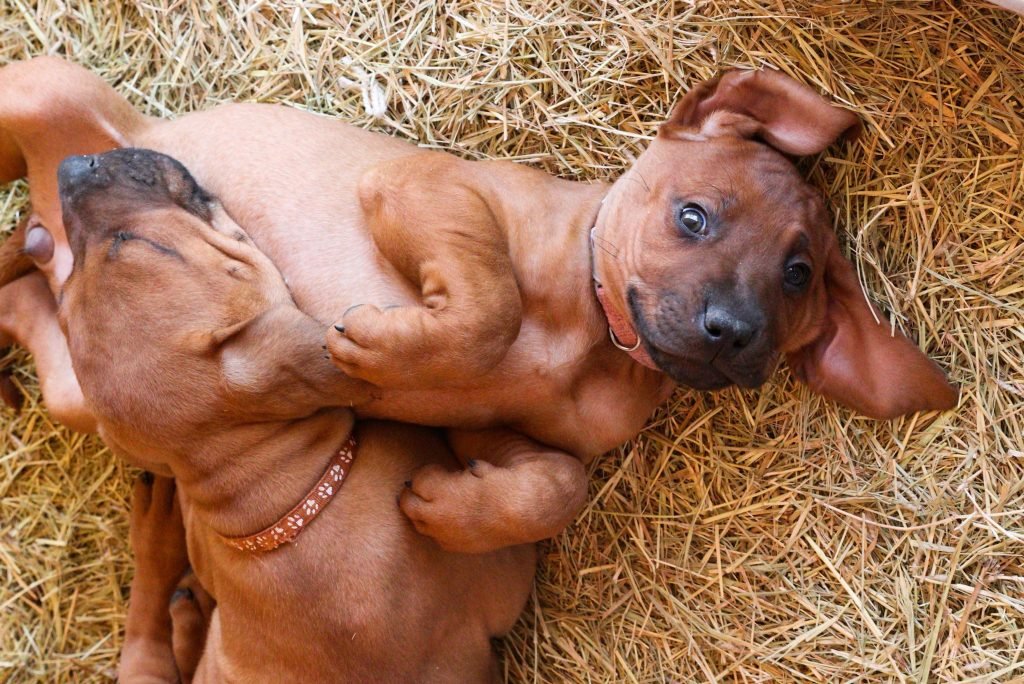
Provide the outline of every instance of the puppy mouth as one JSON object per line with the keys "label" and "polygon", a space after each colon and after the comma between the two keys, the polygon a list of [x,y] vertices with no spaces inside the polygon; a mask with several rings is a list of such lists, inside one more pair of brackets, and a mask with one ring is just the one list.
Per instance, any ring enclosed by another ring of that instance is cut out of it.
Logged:
{"label": "puppy mouth", "polygon": [[668,344],[659,344],[659,336],[645,316],[639,301],[639,294],[634,285],[627,288],[627,301],[636,334],[656,366],[680,385],[703,391],[718,390],[734,385],[750,389],[758,387],[766,381],[773,364],[761,363],[754,367],[749,364],[736,364],[720,359],[720,351],[712,352],[707,359],[695,358],[691,355],[684,355],[670,348]]}

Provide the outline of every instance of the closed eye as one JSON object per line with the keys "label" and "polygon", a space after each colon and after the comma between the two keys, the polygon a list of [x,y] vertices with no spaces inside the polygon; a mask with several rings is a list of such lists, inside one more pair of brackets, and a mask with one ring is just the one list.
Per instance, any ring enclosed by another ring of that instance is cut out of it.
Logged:
{"label": "closed eye", "polygon": [[176,250],[161,244],[148,238],[137,235],[128,231],[116,231],[113,236],[111,245],[108,254],[108,258],[116,258],[118,255],[122,246],[129,241],[138,241],[148,245],[162,254],[173,257],[185,263],[183,256]]}

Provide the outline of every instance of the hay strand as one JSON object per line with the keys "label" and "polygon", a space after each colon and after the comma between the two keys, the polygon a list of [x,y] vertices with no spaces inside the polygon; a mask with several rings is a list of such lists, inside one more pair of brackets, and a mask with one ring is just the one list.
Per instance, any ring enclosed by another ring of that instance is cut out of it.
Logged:
{"label": "hay strand", "polygon": [[[685,87],[726,67],[772,66],[813,85],[863,116],[865,135],[802,166],[830,200],[839,232],[872,296],[948,370],[962,390],[960,410],[883,423],[864,420],[814,397],[781,372],[762,392],[678,393],[638,439],[595,464],[590,505],[569,532],[547,544],[534,598],[504,648],[506,676],[516,682],[796,681],[957,682],[1007,681],[1024,675],[1024,315],[1024,175],[1021,153],[1024,66],[1021,18],[978,1],[762,0],[557,0],[219,3],[159,0],[136,4],[11,0],[0,7],[0,63],[40,54],[62,54],[93,68],[148,114],[169,116],[231,100],[271,101],[314,110],[471,158],[514,158],[571,179],[610,179],[627,167]],[[0,419],[0,682],[108,681],[117,661],[130,568],[126,538],[127,471],[98,442],[61,431],[38,404],[33,372],[23,353],[5,357],[29,397],[23,412]],[[24,207],[24,186],[0,194],[2,225],[13,226]]]}

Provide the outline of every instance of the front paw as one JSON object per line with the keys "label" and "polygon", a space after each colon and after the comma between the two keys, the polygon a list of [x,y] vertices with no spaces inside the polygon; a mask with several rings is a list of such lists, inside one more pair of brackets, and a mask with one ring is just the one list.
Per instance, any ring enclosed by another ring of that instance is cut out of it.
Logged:
{"label": "front paw", "polygon": [[370,304],[351,307],[337,324],[327,330],[327,349],[333,362],[349,376],[365,380],[380,387],[397,388],[411,388],[431,383],[435,380],[425,368],[431,362],[430,343],[428,329],[430,313],[427,309],[415,306],[395,306],[382,309]]}
{"label": "front paw", "polygon": [[502,469],[482,461],[472,461],[465,469],[453,472],[435,464],[425,466],[417,470],[400,495],[399,506],[419,533],[432,538],[445,550],[463,553],[483,553],[519,543],[513,531],[504,528],[509,521],[503,513]]}

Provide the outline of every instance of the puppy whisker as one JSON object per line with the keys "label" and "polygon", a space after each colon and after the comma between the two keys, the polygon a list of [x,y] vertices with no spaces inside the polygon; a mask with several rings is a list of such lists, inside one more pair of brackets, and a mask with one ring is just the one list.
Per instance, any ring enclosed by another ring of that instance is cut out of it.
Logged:
{"label": "puppy whisker", "polygon": [[599,235],[595,235],[593,239],[595,245],[608,255],[616,259],[619,257],[619,249],[615,243]]}
{"label": "puppy whisker", "polygon": [[[639,171],[634,168],[629,171],[622,179],[628,180],[639,183],[645,190],[647,193],[651,192],[651,189],[649,185],[646,180]],[[639,176],[639,180],[633,178],[633,175]]]}

